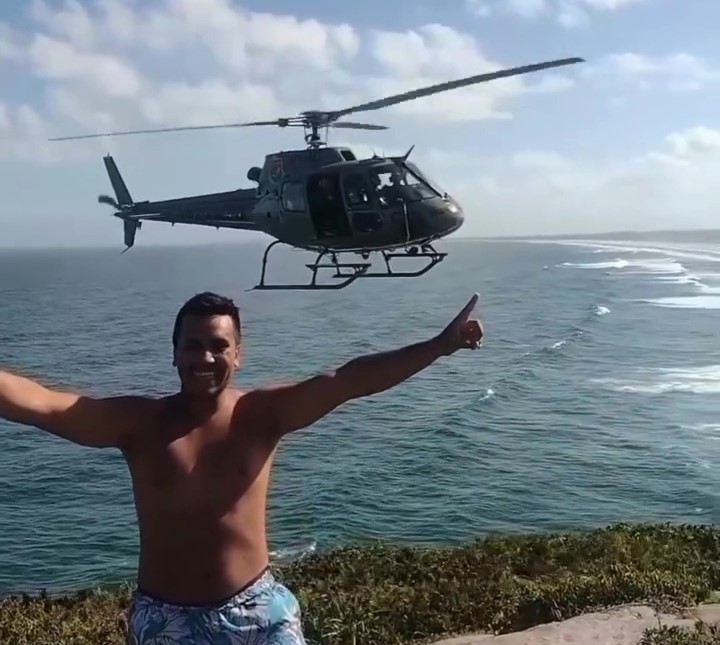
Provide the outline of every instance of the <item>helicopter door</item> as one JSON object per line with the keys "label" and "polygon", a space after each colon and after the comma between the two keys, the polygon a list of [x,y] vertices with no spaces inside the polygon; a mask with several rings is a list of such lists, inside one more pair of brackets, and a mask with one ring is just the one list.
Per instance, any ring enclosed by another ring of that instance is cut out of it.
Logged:
{"label": "helicopter door", "polygon": [[325,172],[311,175],[308,178],[307,188],[308,204],[312,221],[319,239],[331,237],[344,237],[352,235],[340,188],[340,180],[338,174]]}
{"label": "helicopter door", "polygon": [[371,233],[380,230],[383,225],[383,220],[377,211],[377,206],[367,178],[364,174],[355,173],[344,176],[343,187],[345,199],[349,212],[352,226],[358,233]]}

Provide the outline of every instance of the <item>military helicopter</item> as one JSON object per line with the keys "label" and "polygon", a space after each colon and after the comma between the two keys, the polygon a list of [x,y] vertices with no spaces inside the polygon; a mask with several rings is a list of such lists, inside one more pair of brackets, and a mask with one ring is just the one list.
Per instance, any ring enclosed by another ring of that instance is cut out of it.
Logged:
{"label": "military helicopter", "polygon": [[[434,85],[335,111],[306,111],[296,116],[268,121],[152,129],[52,138],[53,141],[136,134],[255,126],[304,127],[306,149],[282,151],[266,155],[263,167],[251,167],[246,175],[257,187],[160,201],[134,202],[111,154],[103,158],[115,196],[100,195],[97,201],[115,208],[114,215],[123,221],[125,252],[134,245],[136,233],[144,220],[189,224],[264,232],[274,238],[264,252],[259,283],[252,289],[341,289],[360,278],[421,276],[441,262],[448,254],[436,251],[432,243],[458,230],[464,222],[464,213],[459,203],[408,159],[414,146],[401,156],[358,159],[349,147],[328,147],[318,133],[324,128],[326,138],[328,129],[385,130],[386,126],[338,120],[350,114],[380,109],[433,94],[492,80],[583,62],[582,58],[573,57],[492,72]],[[269,251],[279,244],[316,252],[315,263],[305,265],[313,274],[306,284],[268,284],[265,280]],[[425,266],[415,271],[393,271],[390,262],[401,258],[425,258]],[[380,252],[385,262],[385,271],[370,272],[369,256]],[[336,282],[317,283],[318,269],[333,269]],[[363,261],[339,261],[342,253],[359,255]]]}

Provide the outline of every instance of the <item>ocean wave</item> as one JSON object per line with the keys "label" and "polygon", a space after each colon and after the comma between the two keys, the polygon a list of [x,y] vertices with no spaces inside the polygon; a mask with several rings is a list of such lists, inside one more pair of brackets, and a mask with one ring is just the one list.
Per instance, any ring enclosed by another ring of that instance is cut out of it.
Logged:
{"label": "ocean wave", "polygon": [[284,563],[300,559],[315,552],[317,548],[317,542],[313,539],[271,551],[269,555],[272,562],[277,563]]}
{"label": "ocean wave", "polygon": [[596,305],[593,310],[593,316],[597,316],[598,317],[606,315],[612,312],[609,308],[602,305]]}
{"label": "ocean wave", "polygon": [[714,422],[708,422],[706,423],[700,423],[683,426],[684,429],[701,434],[704,438],[708,438],[716,440],[720,440],[720,423]]}
{"label": "ocean wave", "polygon": [[[556,352],[567,346],[571,343],[583,337],[584,331],[581,327],[575,327],[568,335],[540,349],[540,351],[545,353],[550,352]],[[583,322],[587,323],[596,318],[605,316],[611,313],[611,309],[607,306],[596,304],[591,307],[588,315]],[[535,352],[531,351],[523,355],[526,357],[532,356]]]}
{"label": "ocean wave", "polygon": [[617,268],[615,269],[625,268],[631,264],[628,260],[618,258],[614,260],[606,262],[586,263],[578,263],[564,262],[556,266],[561,267],[587,269],[608,269]]}
{"label": "ocean wave", "polygon": [[639,254],[660,254],[664,256],[660,258],[634,257],[629,258],[617,257],[610,261],[581,263],[565,262],[558,265],[557,268],[614,271],[623,276],[642,275],[651,275],[654,281],[674,285],[687,286],[695,290],[689,294],[673,295],[648,299],[640,299],[639,301],[653,306],[669,308],[715,310],[720,309],[720,273],[692,271],[679,261],[678,257],[701,261],[720,262],[720,252],[709,249],[693,249],[671,245],[645,246],[617,243],[602,243],[575,241],[557,241],[556,244],[596,247],[594,252],[624,252],[635,256]]}
{"label": "ocean wave", "polygon": [[546,239],[540,243],[551,243],[560,245],[590,248],[600,252],[619,252],[635,254],[641,253],[670,255],[686,259],[713,262],[720,262],[720,250],[708,247],[693,247],[659,243],[652,243],[652,246],[641,246],[629,241],[612,241],[572,240]]}
{"label": "ocean wave", "polygon": [[688,273],[686,267],[671,257],[666,257],[661,259],[639,258],[628,259],[622,258],[616,258],[611,261],[602,262],[580,263],[564,262],[556,266],[559,268],[567,268],[604,270],[615,269],[630,269],[626,271],[622,271],[622,275],[645,274],[659,274],[662,276],[684,276]]}
{"label": "ocean wave", "polygon": [[641,301],[654,306],[669,308],[717,310],[720,309],[720,295],[696,295],[692,296],[664,297]]}
{"label": "ocean wave", "polygon": [[684,368],[662,368],[637,370],[637,377],[633,379],[603,378],[590,380],[595,384],[600,385],[617,392],[623,392],[654,395],[675,392],[681,392],[699,394],[720,394],[720,365],[708,365],[703,366]]}

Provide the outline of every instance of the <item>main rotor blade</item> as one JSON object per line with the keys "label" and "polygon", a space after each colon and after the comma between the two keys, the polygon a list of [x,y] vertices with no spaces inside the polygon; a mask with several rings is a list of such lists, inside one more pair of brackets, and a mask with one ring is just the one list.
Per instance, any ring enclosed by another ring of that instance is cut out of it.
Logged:
{"label": "main rotor blade", "polygon": [[437,93],[492,80],[519,75],[581,62],[586,62],[581,57],[568,58],[550,61],[486,73],[425,87],[373,101],[342,110],[334,111],[330,113],[334,118],[361,111],[375,110]]}
{"label": "main rotor blade", "polygon": [[340,122],[331,123],[330,127],[341,129],[373,130],[384,130],[388,129],[388,126],[379,125],[362,123],[348,122]]}
{"label": "main rotor blade", "polygon": [[111,136],[122,136],[136,134],[161,133],[177,131],[200,130],[240,127],[259,126],[273,125],[275,126],[284,127],[289,124],[287,119],[279,119],[272,121],[263,121],[243,123],[197,126],[170,127],[166,128],[137,130],[129,131],[120,131],[104,133],[59,137],[47,139],[50,141],[58,141],[84,139]]}

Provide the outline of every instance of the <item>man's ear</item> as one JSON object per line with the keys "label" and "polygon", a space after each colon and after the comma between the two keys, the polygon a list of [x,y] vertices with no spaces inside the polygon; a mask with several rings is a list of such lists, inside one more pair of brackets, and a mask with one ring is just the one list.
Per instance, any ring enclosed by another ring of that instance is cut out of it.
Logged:
{"label": "man's ear", "polygon": [[239,341],[236,346],[234,356],[233,363],[235,368],[239,368],[241,360],[241,345]]}

